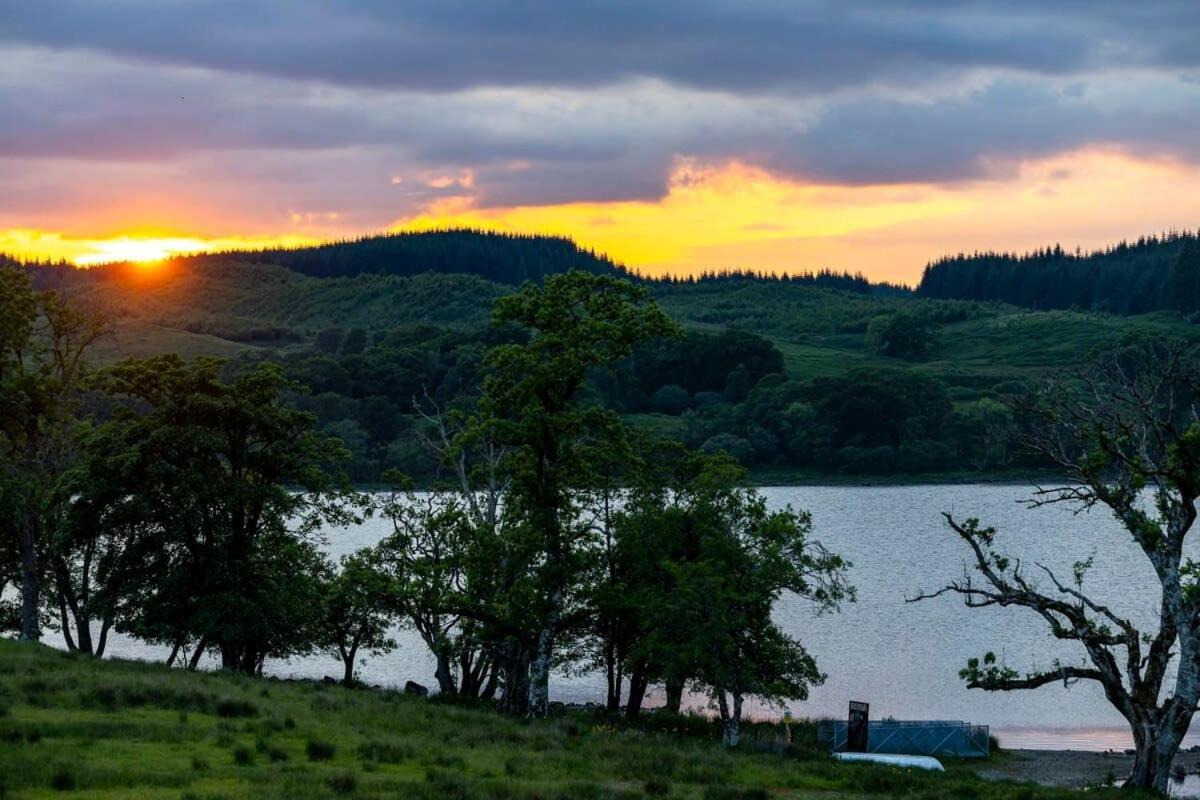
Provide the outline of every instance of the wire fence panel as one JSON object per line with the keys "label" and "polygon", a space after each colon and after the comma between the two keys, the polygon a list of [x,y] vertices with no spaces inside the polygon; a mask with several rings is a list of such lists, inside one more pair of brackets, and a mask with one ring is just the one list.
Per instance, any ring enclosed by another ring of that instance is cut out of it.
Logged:
{"label": "wire fence panel", "polygon": [[[989,753],[989,726],[973,725],[959,721],[905,721],[885,720],[870,722],[867,751],[871,753],[960,757],[986,757]],[[849,730],[848,722],[843,720],[821,720],[818,724],[818,740],[833,752],[844,752]]]}

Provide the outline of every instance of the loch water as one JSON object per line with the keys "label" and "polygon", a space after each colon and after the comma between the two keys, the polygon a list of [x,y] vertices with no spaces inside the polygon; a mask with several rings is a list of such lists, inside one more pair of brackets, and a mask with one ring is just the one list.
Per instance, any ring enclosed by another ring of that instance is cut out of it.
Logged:
{"label": "loch water", "polygon": [[[1127,728],[1096,685],[1081,682],[1068,688],[1056,683],[1028,692],[990,693],[967,690],[957,675],[968,658],[994,652],[1001,661],[1022,672],[1049,668],[1057,657],[1064,663],[1080,663],[1082,649],[1053,639],[1041,617],[1024,609],[966,609],[958,597],[948,595],[912,604],[908,598],[963,576],[969,550],[942,521],[942,511],[998,528],[998,549],[1021,558],[1030,577],[1044,575],[1035,564],[1042,564],[1068,583],[1074,563],[1093,558],[1083,588],[1134,621],[1154,621],[1157,602],[1156,582],[1147,560],[1110,515],[1101,510],[1077,514],[1065,505],[1026,509],[1032,485],[772,486],[762,490],[771,507],[791,506],[811,512],[816,539],[854,563],[850,575],[859,596],[837,613],[816,614],[809,603],[785,596],[774,610],[778,623],[807,647],[829,678],[804,701],[789,706],[794,717],[844,717],[849,699],[869,702],[873,718],[962,720],[991,726],[1004,746],[1055,749],[1121,750],[1131,745]],[[433,663],[416,634],[400,628],[395,635],[400,647],[388,654],[363,661],[358,672],[366,683],[397,686],[410,679],[433,686]],[[325,530],[326,550],[335,557],[375,543],[391,530],[388,521],[375,518],[352,528]],[[599,674],[553,676],[551,698],[568,702],[602,701],[604,678]],[[340,663],[328,656],[269,662],[266,671],[279,676],[316,678],[340,675]],[[165,657],[165,649],[118,636],[109,644],[111,656],[156,660]],[[748,705],[749,713],[767,715],[772,710]],[[1048,578],[1040,577],[1043,588],[1052,589]],[[1200,742],[1194,733],[1185,744]]]}

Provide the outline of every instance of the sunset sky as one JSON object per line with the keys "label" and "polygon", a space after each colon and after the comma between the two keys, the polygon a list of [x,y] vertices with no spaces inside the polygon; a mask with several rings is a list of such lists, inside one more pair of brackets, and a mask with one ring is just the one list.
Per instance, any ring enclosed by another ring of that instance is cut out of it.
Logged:
{"label": "sunset sky", "polygon": [[1200,4],[1191,0],[817,2],[736,0],[460,2],[456,0],[4,0],[0,13],[0,251],[86,263],[216,247],[294,244],[384,230],[469,225],[504,230],[565,234],[648,273],[729,267],[800,271],[826,267],[911,283],[929,259],[958,250],[1030,248],[1052,243],[1089,248],[1145,233],[1200,224]]}

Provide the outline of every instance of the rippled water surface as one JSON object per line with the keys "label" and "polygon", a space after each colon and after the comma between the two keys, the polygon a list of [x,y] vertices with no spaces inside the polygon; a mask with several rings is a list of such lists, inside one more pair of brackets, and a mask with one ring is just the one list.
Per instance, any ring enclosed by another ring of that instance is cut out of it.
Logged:
{"label": "rippled water surface", "polygon": [[[899,719],[959,719],[992,726],[1006,746],[1062,749],[1125,749],[1130,741],[1122,721],[1093,684],[1052,685],[1030,692],[992,694],[966,690],[956,675],[967,659],[990,650],[1020,671],[1049,667],[1057,656],[1069,663],[1079,660],[1081,652],[1052,639],[1040,617],[1019,609],[965,609],[959,599],[948,596],[913,604],[905,598],[962,576],[967,549],[941,521],[942,510],[961,518],[973,516],[999,529],[1001,548],[1021,557],[1032,575],[1039,561],[1068,581],[1073,563],[1093,555],[1094,565],[1085,584],[1119,612],[1135,619],[1154,619],[1156,584],[1148,563],[1111,517],[1102,512],[1074,515],[1065,506],[1028,510],[1019,502],[1031,492],[1026,486],[954,485],[887,487],[776,487],[763,490],[772,506],[791,505],[811,511],[817,538],[853,562],[852,577],[859,601],[834,614],[815,615],[807,604],[787,596],[776,608],[777,621],[811,651],[829,678],[807,701],[790,707],[796,716],[844,716],[848,699],[868,701],[873,717],[893,716]],[[397,631],[398,650],[362,663],[360,676],[369,683],[397,685],[411,679],[433,686],[433,665],[415,633]],[[388,522],[376,519],[354,528],[327,531],[329,553],[336,556],[372,544],[388,532]],[[603,676],[555,676],[551,691],[556,700],[583,702],[603,698]],[[273,674],[310,677],[341,674],[334,658],[319,657],[267,664]],[[110,645],[111,655],[153,659],[165,657],[165,650],[120,637]]]}

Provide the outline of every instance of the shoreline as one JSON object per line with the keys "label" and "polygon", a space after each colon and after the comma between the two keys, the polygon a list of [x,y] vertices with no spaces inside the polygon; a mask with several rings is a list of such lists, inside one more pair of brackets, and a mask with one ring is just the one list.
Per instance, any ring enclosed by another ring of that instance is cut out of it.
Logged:
{"label": "shoreline", "polygon": [[[981,485],[996,486],[1034,486],[1040,483],[1057,485],[1072,483],[1067,477],[1057,474],[1031,472],[997,473],[982,474],[958,472],[919,474],[877,475],[846,475],[834,473],[813,473],[759,472],[750,471],[747,476],[746,486],[759,489],[799,487],[870,488],[894,488]],[[394,485],[378,482],[364,481],[353,483],[354,489],[363,492],[386,492],[394,489]],[[429,491],[437,481],[419,481],[412,487],[416,492]]]}
{"label": "shoreline", "polygon": [[[1112,751],[1044,750],[1014,749],[1002,750],[988,761],[975,766],[964,764],[962,768],[967,769],[984,779],[1037,783],[1044,786],[1071,788],[1079,788],[1119,784],[1129,772],[1134,758],[1126,753]],[[1174,761],[1173,773],[1184,777],[1180,784],[1189,794],[1176,796],[1194,796],[1197,789],[1196,777],[1200,772],[1200,751],[1181,751]]]}

